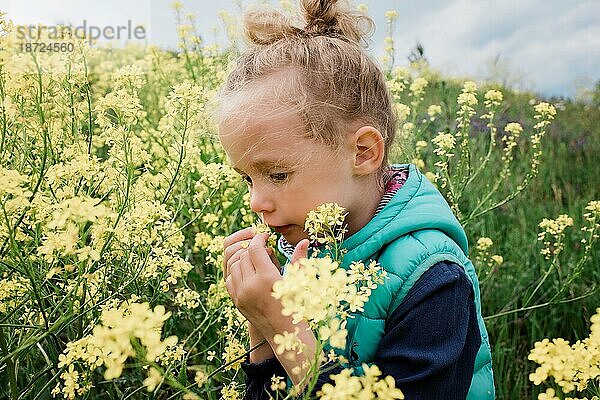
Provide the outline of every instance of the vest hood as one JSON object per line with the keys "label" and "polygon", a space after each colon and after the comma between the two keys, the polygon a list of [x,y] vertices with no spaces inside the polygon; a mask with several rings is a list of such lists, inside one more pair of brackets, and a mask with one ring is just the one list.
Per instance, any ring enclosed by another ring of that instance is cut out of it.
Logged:
{"label": "vest hood", "polygon": [[399,237],[424,229],[433,229],[440,230],[455,242],[467,257],[468,253],[468,243],[466,234],[443,197],[437,189],[418,169],[414,164],[394,164],[391,168],[408,168],[409,172],[407,180],[395,194],[392,199],[379,213],[376,218],[371,219],[363,228],[345,240],[342,245],[347,251],[344,260],[366,260],[378,252],[386,245]]}

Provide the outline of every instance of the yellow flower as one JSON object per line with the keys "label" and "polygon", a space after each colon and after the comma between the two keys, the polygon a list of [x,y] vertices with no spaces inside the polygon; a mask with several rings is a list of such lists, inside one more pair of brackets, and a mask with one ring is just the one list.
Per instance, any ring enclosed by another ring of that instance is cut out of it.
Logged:
{"label": "yellow flower", "polygon": [[368,6],[366,4],[362,3],[356,6],[357,11],[361,12],[359,13],[367,14],[368,12]]}
{"label": "yellow flower", "polygon": [[143,384],[148,392],[152,392],[162,381],[162,376],[160,372],[154,368],[150,368],[148,372],[148,375],[146,379],[144,379]]}
{"label": "yellow flower", "polygon": [[197,308],[200,304],[200,294],[193,290],[186,288],[178,288],[175,290],[176,294],[174,301],[177,305],[191,309]]}
{"label": "yellow flower", "polygon": [[545,218],[539,223],[539,227],[543,230],[538,235],[538,240],[543,242],[544,246],[540,252],[547,259],[560,253],[564,247],[564,232],[566,228],[573,225],[573,219],[566,214],[562,214],[555,219],[549,219]]}
{"label": "yellow flower", "polygon": [[334,203],[326,203],[317,207],[317,209],[309,211],[305,223],[305,228],[311,240],[320,244],[330,244],[336,242],[341,242],[344,234],[346,230],[343,226],[347,213],[345,209]]}
{"label": "yellow flower", "polygon": [[480,238],[479,238],[476,245],[476,249],[479,251],[484,251],[488,249],[493,245],[493,241],[490,238],[486,237],[482,237]]}
{"label": "yellow flower", "polygon": [[286,382],[284,378],[279,376],[272,376],[271,379],[271,383],[270,387],[272,391],[283,390],[285,390],[286,386]]}
{"label": "yellow flower", "polygon": [[411,110],[410,107],[402,103],[397,102],[393,104],[393,106],[399,122],[404,122],[410,114]]}
{"label": "yellow flower", "polygon": [[486,105],[487,107],[500,105],[503,100],[503,96],[501,91],[495,90],[491,90],[487,91],[484,96],[486,100]]}
{"label": "yellow flower", "polygon": [[441,114],[442,110],[441,106],[439,105],[430,105],[427,110],[427,114],[429,115],[430,119],[430,120],[434,120],[437,115]]}
{"label": "yellow flower", "polygon": [[292,333],[285,331],[281,334],[276,334],[274,337],[274,342],[277,346],[276,353],[280,355],[287,351],[294,350],[299,354],[301,351],[303,346],[302,345],[303,342],[298,337],[299,330],[296,328],[294,332]]}
{"label": "yellow flower", "polygon": [[504,129],[506,132],[518,137],[522,132],[523,130],[522,126],[518,123],[514,122],[511,122],[506,125]]}
{"label": "yellow flower", "polygon": [[[224,349],[223,356],[225,363],[234,362],[228,366],[225,370],[238,370],[245,359],[239,357],[246,352],[246,348],[242,345],[238,339],[230,337]],[[235,359],[239,359],[237,361],[233,362]]]}
{"label": "yellow flower", "polygon": [[380,379],[382,374],[379,368],[375,364],[371,365],[363,364],[364,376],[352,376],[352,369],[345,369],[340,373],[336,375],[331,375],[334,385],[327,383],[323,385],[317,396],[324,400],[353,399],[361,400],[364,399],[383,399],[387,400],[400,399],[404,399],[404,396],[400,389],[396,388],[394,378],[390,376]]}
{"label": "yellow flower", "polygon": [[436,147],[433,152],[440,157],[449,157],[453,156],[453,153],[448,152],[454,149],[456,144],[456,140],[453,134],[449,133],[442,132],[438,132],[437,136],[431,140]]}
{"label": "yellow flower", "polygon": [[[600,363],[600,308],[598,308],[595,315],[591,319],[592,323],[589,336],[571,345],[568,341],[561,338],[545,339],[535,344],[528,357],[532,361],[536,362],[540,366],[528,377],[534,384],[539,385],[551,376],[565,394],[575,390],[581,391],[586,388],[588,383],[597,380],[600,376],[600,371],[597,367]],[[543,398],[550,399],[555,397],[555,391],[547,390]]]}
{"label": "yellow flower", "polygon": [[200,370],[196,372],[194,380],[195,382],[199,387],[203,385],[207,382],[208,376],[204,370]]}
{"label": "yellow flower", "polygon": [[398,16],[398,14],[396,10],[389,10],[385,12],[385,18],[388,20],[393,20],[397,18]]}
{"label": "yellow flower", "polygon": [[422,77],[418,77],[412,82],[410,86],[411,96],[412,96],[416,98],[420,98],[424,95],[425,89],[428,85],[428,81],[424,78]]}
{"label": "yellow flower", "polygon": [[235,381],[227,385],[222,388],[220,394],[221,392],[221,399],[224,400],[241,400],[241,396],[237,389]]}
{"label": "yellow flower", "polygon": [[347,331],[341,327],[340,319],[334,318],[330,320],[328,325],[323,326],[319,328],[319,336],[321,340],[326,341],[328,340],[330,344],[333,348],[344,349],[346,345],[346,341]]}
{"label": "yellow flower", "polygon": [[[87,364],[93,369],[101,365],[105,366],[104,378],[109,380],[117,378],[121,375],[127,359],[136,355],[136,350],[132,344],[132,340],[139,340],[140,345],[145,349],[145,361],[153,362],[166,351],[176,345],[178,339],[174,336],[161,340],[161,332],[164,321],[170,317],[170,313],[165,311],[164,306],[158,305],[152,311],[148,303],[133,303],[123,302],[119,307],[104,310],[100,316],[101,323],[94,327],[91,335],[86,336],[75,342],[68,343],[64,353],[59,356],[59,367],[69,366],[69,368],[73,367],[75,361],[80,360]],[[151,387],[156,384],[157,372],[150,370],[146,386]],[[72,385],[74,373],[63,378],[65,382],[62,386]]]}

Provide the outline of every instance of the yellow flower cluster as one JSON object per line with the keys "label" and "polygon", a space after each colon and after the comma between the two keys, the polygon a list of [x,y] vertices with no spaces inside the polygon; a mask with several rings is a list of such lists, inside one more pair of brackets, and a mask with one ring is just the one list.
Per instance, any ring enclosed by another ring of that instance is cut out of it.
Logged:
{"label": "yellow flower cluster", "polygon": [[504,129],[507,135],[503,136],[502,140],[504,143],[504,147],[502,159],[504,166],[502,176],[505,177],[510,175],[510,170],[509,165],[513,159],[513,148],[517,146],[517,141],[523,131],[522,127],[519,123],[515,122],[511,122],[506,125]]}
{"label": "yellow flower cluster", "polygon": [[331,244],[342,241],[346,230],[344,226],[344,219],[347,214],[345,209],[334,203],[326,203],[321,205],[315,210],[309,211],[305,223],[305,228],[311,240],[318,244]]}
{"label": "yellow flower cluster", "polygon": [[265,223],[257,223],[252,226],[252,227],[254,234],[257,234],[266,233],[270,234],[268,238],[266,243],[267,247],[275,248],[276,247],[276,243],[277,237]]}
{"label": "yellow flower cluster", "polygon": [[[111,210],[101,203],[99,199],[81,196],[77,196],[62,201],[56,204],[50,205],[51,214],[50,219],[45,225],[43,230],[45,234],[41,245],[37,250],[38,255],[42,256],[47,262],[51,262],[59,256],[77,255],[79,261],[90,259],[96,262],[100,257],[100,251],[106,240],[106,235],[111,231],[110,224],[116,214]],[[86,241],[81,238],[79,232],[86,223],[91,223],[90,234],[92,239],[90,245],[81,245]]]}
{"label": "yellow flower cluster", "polygon": [[[585,390],[589,382],[598,380],[600,376],[600,309],[599,307],[591,318],[590,336],[571,345],[566,340],[559,338],[550,340],[546,339],[536,343],[528,356],[529,360],[533,361],[540,365],[528,378],[537,386],[551,377],[552,377],[564,393],[568,393],[574,390],[581,391]],[[547,399],[554,398],[554,391],[548,392],[542,394],[537,399]]]}
{"label": "yellow flower cluster", "polygon": [[503,95],[500,91],[492,89],[492,90],[487,91],[484,96],[484,104],[486,108],[490,108],[499,106],[502,103],[503,99]]}
{"label": "yellow flower cluster", "polygon": [[[4,168],[0,165],[0,201],[3,207],[6,218],[0,218],[0,243],[9,237],[9,231],[16,223],[23,211],[28,208],[30,204],[29,199],[32,193],[29,189],[29,178],[15,170]],[[17,230],[15,239],[19,241],[25,239],[25,235]]]}
{"label": "yellow flower cluster", "polygon": [[283,308],[282,313],[286,316],[293,316],[293,323],[296,324],[304,319],[320,322],[336,315],[339,302],[347,299],[351,300],[349,276],[344,269],[340,268],[338,262],[332,261],[329,257],[319,258],[303,259],[287,267],[283,279],[276,281],[273,286],[273,297],[280,300]]}
{"label": "yellow flower cluster", "polygon": [[389,20],[392,20],[397,18],[398,16],[398,14],[396,10],[389,10],[385,12],[385,18]]}
{"label": "yellow flower cluster", "polygon": [[564,232],[566,228],[573,225],[573,219],[565,214],[563,214],[555,219],[549,219],[545,218],[538,224],[542,231],[538,235],[538,240],[543,242],[544,248],[539,252],[547,259],[548,259],[559,254],[564,249]]}
{"label": "yellow flower cluster", "polygon": [[231,382],[230,384],[226,385],[222,388],[220,392],[222,400],[239,400],[243,399],[238,389],[236,382]]}
{"label": "yellow flower cluster", "polygon": [[425,92],[426,87],[428,86],[428,80],[422,77],[418,77],[414,79],[409,88],[410,90],[410,95],[415,98],[413,103],[413,107],[417,105],[422,99]]}
{"label": "yellow flower cluster", "polygon": [[541,102],[533,107],[537,113],[533,118],[539,121],[534,126],[536,132],[531,137],[531,145],[533,154],[531,164],[531,168],[532,174],[537,174],[539,164],[542,153],[540,146],[541,140],[545,135],[545,129],[552,121],[556,115],[556,111],[555,107],[545,102]]}
{"label": "yellow flower cluster", "polygon": [[538,113],[533,117],[540,121],[533,127],[537,129],[542,129],[549,125],[556,115],[556,108],[552,105],[546,102],[542,102],[534,106],[534,110]]}
{"label": "yellow flower cluster", "polygon": [[404,396],[400,389],[396,388],[394,378],[390,376],[381,379],[382,372],[375,364],[371,365],[363,364],[364,375],[360,376],[352,376],[352,369],[345,369],[339,374],[330,376],[334,383],[333,385],[329,383],[324,384],[321,389],[317,394],[321,400],[359,400],[382,399],[390,400],[395,399],[404,399]]}
{"label": "yellow flower cluster", "polygon": [[597,200],[589,202],[585,209],[587,212],[583,216],[588,225],[581,228],[582,231],[588,233],[589,237],[581,239],[581,243],[585,245],[585,251],[587,252],[591,250],[592,244],[599,238],[598,232],[600,229],[600,201]]}
{"label": "yellow flower cluster", "polygon": [[[244,345],[237,339],[232,335],[230,335],[224,349],[223,354],[224,363],[229,364],[224,370],[231,370],[229,369],[238,370],[245,359],[241,356],[246,353],[246,349]],[[237,361],[233,361],[237,359]]]}
{"label": "yellow flower cluster", "polygon": [[409,84],[410,72],[404,68],[397,67],[393,71],[391,79],[387,80],[386,84],[390,92],[394,99],[394,104],[400,103],[401,95]]}
{"label": "yellow flower cluster", "polygon": [[454,136],[450,133],[438,132],[437,136],[431,140],[435,146],[434,153],[440,157],[452,158],[455,155],[449,151],[454,149],[456,144],[456,140]]}
{"label": "yellow flower cluster", "polygon": [[33,194],[27,187],[29,183],[29,178],[15,170],[7,169],[1,166],[0,167],[0,196],[4,209],[9,215],[28,206],[29,202],[28,198]]}
{"label": "yellow flower cluster", "polygon": [[489,249],[493,244],[493,242],[490,238],[486,237],[483,237],[479,238],[476,245],[476,249],[481,252],[481,251],[485,251]]}
{"label": "yellow flower cluster", "polygon": [[462,129],[463,129],[470,125],[470,119],[475,113],[474,107],[478,104],[477,96],[477,85],[473,81],[468,81],[464,83],[463,88],[457,99],[457,102],[460,107],[457,120],[458,124],[457,126],[459,130],[457,135],[462,135]]}
{"label": "yellow flower cluster", "polygon": [[503,264],[504,260],[502,256],[497,254],[492,254],[490,250],[493,245],[493,241],[487,237],[482,237],[477,240],[475,248],[476,252],[475,259],[475,265],[478,266],[486,265],[488,269],[486,271],[480,272],[480,279],[484,280],[489,275],[494,272],[493,267],[499,266]]}
{"label": "yellow flower cluster", "polygon": [[431,122],[432,121],[436,118],[436,116],[441,114],[442,113],[442,109],[440,105],[437,105],[433,104],[435,105],[430,105],[427,109],[427,113]]}
{"label": "yellow flower cluster", "polygon": [[175,304],[179,305],[180,307],[184,307],[189,309],[193,309],[197,308],[200,304],[200,294],[193,290],[186,288],[177,288],[175,291],[176,295],[174,300]]}
{"label": "yellow flower cluster", "polygon": [[21,302],[28,291],[28,281],[24,278],[17,275],[13,276],[10,276],[5,272],[0,280],[0,314],[4,314],[13,309]]}
{"label": "yellow flower cluster", "polygon": [[398,103],[394,103],[393,107],[399,123],[402,123],[406,121],[411,112],[411,108],[403,103],[397,102]]}
{"label": "yellow flower cluster", "polygon": [[[118,307],[105,310],[101,314],[100,323],[93,328],[93,333],[77,341],[68,343],[64,353],[59,356],[59,368],[68,368],[62,375],[63,381],[61,386],[60,382],[53,391],[54,395],[62,394],[65,399],[72,399],[81,394],[88,383],[83,382],[83,387],[79,383],[82,377],[74,367],[78,363],[83,363],[93,370],[101,365],[105,367],[104,378],[108,380],[118,378],[122,373],[127,359],[131,357],[140,357],[143,363],[154,363],[170,348],[176,345],[178,340],[175,335],[162,340],[161,333],[164,322],[170,317],[171,313],[165,312],[165,308],[161,305],[157,306],[152,310],[148,303],[132,303],[124,302]],[[149,373],[149,382],[156,382],[155,370],[151,369]]]}
{"label": "yellow flower cluster", "polygon": [[[344,348],[345,344],[345,332],[339,332],[345,329],[345,320],[351,312],[362,311],[364,305],[368,300],[372,290],[385,278],[385,272],[373,261],[367,266],[361,263],[355,263],[347,270],[340,268],[338,262],[332,260],[328,257],[303,259],[287,267],[284,277],[273,285],[273,297],[280,300],[283,308],[281,313],[286,316],[292,316],[294,324],[305,319],[314,327],[320,326],[319,333],[324,341],[330,340],[331,347]],[[290,341],[281,338],[281,343]]]}

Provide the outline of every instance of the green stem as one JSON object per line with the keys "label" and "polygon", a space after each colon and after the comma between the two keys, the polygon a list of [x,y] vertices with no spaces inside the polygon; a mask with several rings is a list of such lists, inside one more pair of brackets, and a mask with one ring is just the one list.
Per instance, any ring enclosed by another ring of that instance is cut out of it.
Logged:
{"label": "green stem", "polygon": [[189,122],[188,113],[189,109],[186,106],[185,117],[185,121],[182,134],[181,149],[177,166],[167,191],[164,196],[162,202],[165,203],[169,195],[175,184],[176,179],[179,175],[179,173],[185,154],[185,145],[186,135],[188,127],[188,120]]}
{"label": "green stem", "polygon": [[0,328],[0,348],[2,351],[6,364],[9,381],[9,386],[11,395],[11,399],[16,400],[18,396],[16,374],[15,369],[15,365],[11,355],[10,356],[8,347],[4,333],[4,329]]}
{"label": "green stem", "polygon": [[210,374],[208,375],[207,380],[211,379],[215,375],[231,365],[243,359],[250,354],[250,353],[266,343],[267,343],[267,339],[263,339],[263,341],[262,341],[243,354],[237,357],[231,361],[227,363],[222,365],[216,369]]}
{"label": "green stem", "polygon": [[488,316],[484,317],[484,320],[489,320],[503,316],[512,314],[524,311],[528,311],[545,307],[555,304],[560,304],[572,302],[583,299],[592,295],[599,290],[595,288],[585,294],[574,298],[558,301],[551,301],[544,303],[538,304],[531,306],[519,308],[517,309],[509,310]]}
{"label": "green stem", "polygon": [[558,254],[555,254],[553,259],[548,268],[532,292],[528,297],[526,301],[524,301],[523,305],[527,306],[533,298],[542,285],[546,280],[556,265],[558,260],[557,259]]}

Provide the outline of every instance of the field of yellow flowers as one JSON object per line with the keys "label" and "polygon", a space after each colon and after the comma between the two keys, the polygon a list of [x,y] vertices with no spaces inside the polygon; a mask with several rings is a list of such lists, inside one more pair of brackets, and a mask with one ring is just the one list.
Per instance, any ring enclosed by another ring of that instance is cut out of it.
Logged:
{"label": "field of yellow flowers", "polygon": [[[189,21],[179,26],[179,50],[168,51],[153,47],[97,48],[64,32],[65,51],[44,52],[24,51],[10,21],[3,17],[0,26],[0,399],[92,398],[121,399],[240,399],[245,389],[240,368],[249,346],[245,320],[230,301],[221,276],[223,237],[250,224],[260,229],[260,218],[249,210],[247,187],[230,167],[217,140],[212,114],[215,95],[227,72],[228,61],[238,49],[203,45]],[[416,163],[442,191],[469,234],[473,258],[480,276],[484,314],[491,338],[498,398],[554,399],[600,396],[600,297],[598,289],[600,206],[597,155],[600,150],[600,105],[538,99],[532,95],[514,93],[497,85],[455,80],[440,76],[420,61],[407,68],[386,68],[401,130],[391,161]],[[325,314],[309,316],[322,341],[335,347],[344,342],[343,325],[332,316],[344,312],[339,303],[359,307],[380,279],[376,266],[357,265],[348,276],[336,275],[335,262],[313,261],[289,276],[321,291],[324,283],[337,292],[333,308],[321,307]],[[374,367],[359,378],[341,374],[319,394],[324,398],[403,398],[400,392]],[[293,307],[305,301],[292,285],[282,284],[277,293]],[[393,41],[388,39],[383,65],[392,63]],[[314,231],[335,242],[340,238],[323,227]],[[338,222],[339,211],[312,220]],[[282,379],[274,378],[273,387],[286,387]],[[394,13],[387,13],[388,23],[393,25]],[[282,336],[281,346],[294,346]]]}

